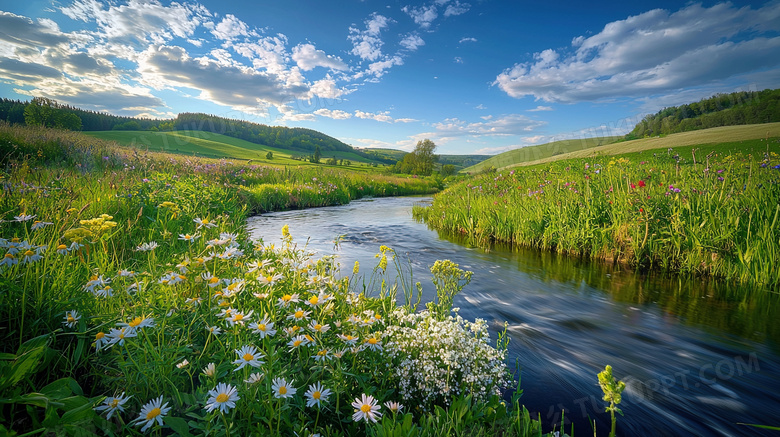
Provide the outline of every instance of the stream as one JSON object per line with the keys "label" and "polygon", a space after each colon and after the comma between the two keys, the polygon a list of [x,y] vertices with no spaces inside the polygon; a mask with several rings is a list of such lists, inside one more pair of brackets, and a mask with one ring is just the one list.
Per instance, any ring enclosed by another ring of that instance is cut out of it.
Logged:
{"label": "stream", "polygon": [[483,318],[490,323],[493,342],[506,321],[511,339],[507,363],[512,370],[519,365],[523,394],[520,400],[550,431],[564,423],[567,434],[573,423],[576,435],[591,435],[594,420],[600,436],[609,433],[609,418],[596,375],[609,363],[615,376],[627,384],[620,407],[625,415],[618,417],[618,435],[693,435],[698,436],[779,435],[775,432],[737,424],[748,423],[780,426],[780,295],[762,290],[739,287],[714,280],[637,273],[625,268],[538,251],[498,246],[487,251],[470,245],[462,237],[441,234],[412,219],[411,210],[414,203],[430,202],[430,197],[362,199],[342,206],[271,213],[249,218],[247,224],[251,237],[278,244],[285,223],[300,248],[305,245],[319,256],[336,254],[344,275],[351,275],[354,262],[359,261],[364,274],[376,265],[380,245],[387,245],[411,262],[415,281],[421,281],[429,301],[435,293],[428,268],[438,259],[449,259],[474,273],[471,283],[456,296],[454,305],[465,319]]}

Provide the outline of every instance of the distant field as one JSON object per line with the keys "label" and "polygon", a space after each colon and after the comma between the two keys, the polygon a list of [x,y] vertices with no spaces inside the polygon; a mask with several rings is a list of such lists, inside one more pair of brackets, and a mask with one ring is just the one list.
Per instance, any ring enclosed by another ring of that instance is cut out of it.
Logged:
{"label": "distant field", "polygon": [[535,146],[524,147],[506,152],[489,158],[475,165],[465,168],[462,172],[473,173],[478,172],[486,168],[493,167],[499,169],[520,164],[538,161],[542,159],[561,156],[574,151],[582,151],[610,144],[624,138],[620,136],[609,136],[583,139],[563,140]]}
{"label": "distant field", "polygon": [[[254,163],[265,163],[273,165],[312,165],[307,162],[290,159],[294,155],[301,155],[309,153],[274,148],[219,134],[202,131],[184,131],[162,132],[134,131],[99,131],[83,133],[97,138],[114,141],[121,145],[151,151],[157,151],[213,158],[222,158],[250,160]],[[361,167],[366,168],[370,161],[356,154],[348,152],[334,152],[324,151],[322,155],[322,161],[334,157],[351,161],[353,165],[346,167],[356,169]],[[269,151],[273,153],[273,160],[266,159],[266,155]]]}
{"label": "distant field", "polygon": [[[698,145],[729,143],[763,138],[780,136],[780,123],[766,123],[766,124],[732,126],[727,126],[695,131],[673,134],[667,136],[620,142],[614,142],[610,144],[562,153],[526,160],[516,160],[512,162],[509,158],[500,158],[505,155],[514,152],[518,152],[528,148],[514,150],[494,157],[503,159],[499,162],[506,165],[494,165],[497,169],[538,164],[566,159],[581,158],[599,155],[614,155],[654,149],[659,149]],[[463,171],[475,172],[476,165]],[[552,147],[548,144],[534,147]]]}

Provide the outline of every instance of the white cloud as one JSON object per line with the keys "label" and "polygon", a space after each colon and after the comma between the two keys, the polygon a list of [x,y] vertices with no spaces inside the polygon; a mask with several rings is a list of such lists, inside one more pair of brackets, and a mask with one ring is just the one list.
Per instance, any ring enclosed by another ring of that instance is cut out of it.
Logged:
{"label": "white cloud", "polygon": [[353,44],[352,54],[359,56],[362,60],[374,61],[378,59],[382,56],[381,48],[384,43],[380,37],[381,31],[389,25],[392,21],[390,18],[374,13],[365,22],[366,30],[362,30],[352,27],[349,30],[350,34],[348,38]]}
{"label": "white cloud", "polygon": [[531,119],[521,114],[509,114],[497,118],[488,120],[484,122],[468,122],[460,120],[456,118],[447,119],[439,123],[433,125],[439,135],[445,135],[449,137],[456,136],[483,136],[487,135],[492,136],[503,136],[524,134],[546,124],[546,122]]}
{"label": "white cloud", "polygon": [[217,38],[229,42],[237,39],[240,37],[245,37],[250,35],[250,30],[248,25],[244,22],[231,14],[228,14],[210,32]]}
{"label": "white cloud", "polygon": [[334,119],[348,119],[352,117],[352,114],[348,112],[340,110],[333,110],[322,108],[313,112],[317,115]]}
{"label": "white cloud", "polygon": [[449,4],[445,10],[444,15],[445,17],[461,15],[469,11],[471,5],[467,3],[460,3],[459,1],[455,1],[454,4]]}
{"label": "white cloud", "polygon": [[673,13],[658,9],[607,24],[601,32],[589,38],[573,38],[571,54],[562,54],[550,49],[535,54],[533,62],[521,63],[507,69],[499,75],[494,83],[512,97],[520,98],[528,95],[551,102],[568,102],[589,101],[612,97],[641,96],[710,83],[765,69],[777,69],[780,65],[780,37],[776,36],[777,22],[780,17],[780,2],[771,2],[758,9],[738,8],[729,3],[721,3],[708,8],[693,4]]}
{"label": "white cloud", "polygon": [[355,116],[362,119],[368,119],[382,122],[391,123],[393,122],[393,117],[389,116],[387,112],[377,113],[372,113],[356,110],[355,112]]}
{"label": "white cloud", "polygon": [[369,65],[367,72],[373,75],[378,78],[385,74],[386,70],[390,69],[391,67],[399,65],[403,65],[403,59],[399,56],[395,56],[382,61],[378,61],[370,64]]}
{"label": "white cloud", "polygon": [[192,88],[201,91],[199,98],[251,113],[256,112],[259,104],[264,102],[279,105],[303,96],[310,90],[300,80],[293,69],[287,78],[239,65],[228,66],[209,58],[191,58],[184,48],[173,46],[152,47],[144,52],[139,60],[139,70],[143,83],[157,89],[176,87]]}
{"label": "white cloud", "polygon": [[335,80],[328,76],[315,82],[311,85],[310,90],[309,98],[318,97],[329,99],[337,99],[353,91],[345,88],[339,88],[336,84]]}
{"label": "white cloud", "polygon": [[549,106],[542,106],[540,105],[536,107],[537,108],[527,110],[527,112],[534,112],[549,111],[553,111],[553,108]]}
{"label": "white cloud", "polygon": [[190,38],[198,26],[202,24],[207,17],[205,8],[198,5],[173,3],[169,6],[163,6],[158,0],[130,0],[124,5],[104,4],[95,0],[76,0],[72,5],[60,8],[61,12],[72,19],[87,22],[95,22],[98,27],[97,35],[102,38],[136,44],[144,44],[150,41],[154,43],[160,44],[170,41],[175,37],[182,38]]}
{"label": "white cloud", "polygon": [[464,60],[460,57],[455,57],[454,60],[455,63],[462,64],[464,63]]}
{"label": "white cloud", "polygon": [[405,6],[401,9],[413,19],[413,21],[423,28],[428,28],[431,24],[438,16],[436,5],[428,5],[419,7]]}
{"label": "white cloud", "polygon": [[302,70],[307,71],[312,70],[317,67],[324,67],[342,71],[350,69],[340,58],[327,55],[323,50],[317,50],[313,44],[300,44],[293,48],[292,58]]}
{"label": "white cloud", "polygon": [[460,45],[461,44],[465,42],[477,42],[477,39],[472,37],[464,37],[459,40]]}
{"label": "white cloud", "polygon": [[415,32],[414,34],[410,34],[405,37],[401,40],[399,44],[407,50],[414,51],[425,44],[424,40],[417,34]]}

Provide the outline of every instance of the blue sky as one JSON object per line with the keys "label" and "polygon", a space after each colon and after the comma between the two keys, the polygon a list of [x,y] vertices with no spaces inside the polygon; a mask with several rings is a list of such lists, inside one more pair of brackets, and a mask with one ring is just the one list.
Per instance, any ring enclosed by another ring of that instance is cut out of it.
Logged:
{"label": "blue sky", "polygon": [[555,140],[627,133],[643,115],[722,92],[780,88],[780,1],[715,3],[450,0],[406,1],[349,0],[219,1],[181,2],[128,0],[100,1],[95,0],[19,1],[0,0],[0,96],[21,99],[43,96],[80,107],[123,115],[169,118],[181,112],[202,112],[267,124],[306,127],[321,131],[357,147],[383,147],[411,150],[419,139],[431,138],[443,154],[494,153]]}

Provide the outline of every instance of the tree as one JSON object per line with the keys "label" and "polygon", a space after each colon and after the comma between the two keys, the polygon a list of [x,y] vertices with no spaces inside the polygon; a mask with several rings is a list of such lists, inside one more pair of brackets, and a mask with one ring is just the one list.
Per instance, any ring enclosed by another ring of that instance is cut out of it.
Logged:
{"label": "tree", "polygon": [[55,125],[57,128],[70,130],[75,131],[80,131],[82,128],[82,121],[79,116],[72,112],[60,112],[56,118]]}
{"label": "tree", "polygon": [[315,148],[314,153],[311,159],[311,162],[314,163],[319,163],[321,158],[321,151],[319,146],[318,144]]}
{"label": "tree", "polygon": [[418,142],[413,152],[412,152],[415,156],[415,162],[414,171],[416,174],[428,176],[432,174],[435,162],[437,158],[435,154],[436,145],[429,139],[426,139]]}
{"label": "tree", "polygon": [[40,97],[35,97],[25,108],[24,113],[25,123],[30,126],[52,127],[56,124],[57,106],[57,102],[51,99]]}
{"label": "tree", "polygon": [[270,160],[273,159],[273,153],[272,151],[268,151],[266,155],[266,159]]}
{"label": "tree", "polygon": [[456,173],[456,169],[454,165],[452,164],[445,164],[447,165],[443,165],[440,172],[443,177],[447,177],[448,176],[453,175]]}

